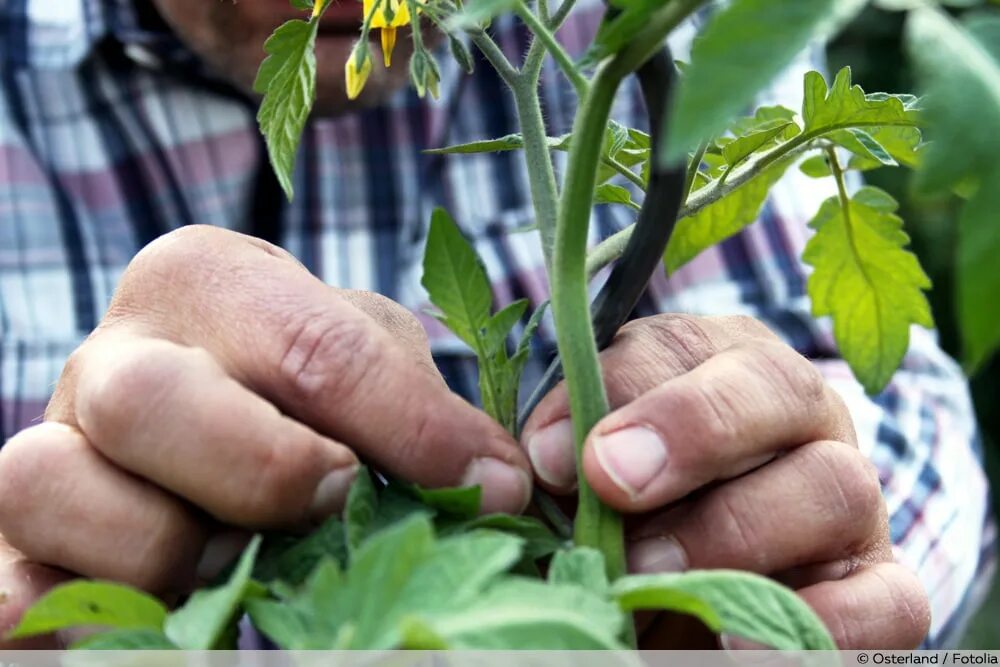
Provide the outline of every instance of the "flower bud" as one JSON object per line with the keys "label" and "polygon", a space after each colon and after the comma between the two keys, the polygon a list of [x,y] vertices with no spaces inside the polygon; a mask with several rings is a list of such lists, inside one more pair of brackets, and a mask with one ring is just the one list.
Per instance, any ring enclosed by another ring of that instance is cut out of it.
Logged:
{"label": "flower bud", "polygon": [[367,45],[359,41],[355,45],[345,65],[346,91],[349,99],[354,100],[360,95],[366,83],[372,68],[372,63],[368,52]]}

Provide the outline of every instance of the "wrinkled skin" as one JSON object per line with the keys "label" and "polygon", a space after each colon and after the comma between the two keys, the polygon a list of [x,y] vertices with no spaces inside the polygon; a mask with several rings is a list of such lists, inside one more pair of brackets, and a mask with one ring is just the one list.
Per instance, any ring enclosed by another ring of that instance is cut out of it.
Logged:
{"label": "wrinkled skin", "polygon": [[[172,599],[220,570],[256,528],[305,527],[341,509],[359,457],[401,477],[426,485],[482,484],[486,511],[520,512],[528,502],[532,478],[555,494],[569,494],[576,485],[565,388],[558,386],[535,410],[519,444],[487,416],[450,392],[433,364],[423,329],[408,311],[382,297],[325,286],[282,249],[248,237],[211,227],[187,227],[155,241],[133,260],[101,325],[68,360],[42,424],[18,433],[0,452],[0,587],[7,595],[0,609],[0,630],[13,626],[25,607],[54,584],[77,575],[120,580]],[[632,322],[600,356],[614,411],[597,425],[586,442],[583,471],[603,500],[628,514],[629,566],[639,573],[691,568],[738,568],[773,576],[799,590],[844,648],[909,648],[917,645],[929,629],[929,606],[918,579],[892,560],[884,502],[873,466],[860,454],[848,410],[811,364],[757,322],[748,319],[663,315]],[[160,11],[197,52],[234,83],[248,89],[261,57],[259,46],[275,26],[291,16],[284,0],[229,2],[154,0]],[[319,93],[325,112],[346,111],[341,74],[359,19],[359,3],[329,15],[320,44]],[[646,615],[640,619],[644,648],[698,647],[714,639],[673,618]],[[403,82],[386,76],[377,63],[361,104],[381,101]],[[67,637],[52,637],[29,645],[57,645]]]}

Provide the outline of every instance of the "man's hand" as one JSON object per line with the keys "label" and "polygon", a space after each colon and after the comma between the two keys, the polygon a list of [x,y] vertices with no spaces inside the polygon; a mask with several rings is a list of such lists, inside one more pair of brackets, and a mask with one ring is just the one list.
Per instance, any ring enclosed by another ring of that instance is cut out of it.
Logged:
{"label": "man's hand", "polygon": [[[189,227],[156,240],[133,260],[101,325],[68,361],[42,424],[16,435],[0,452],[0,532],[9,544],[0,544],[0,588],[10,593],[0,609],[0,632],[5,632],[40,592],[69,575],[25,563],[25,559],[85,576],[118,580],[160,594],[183,592],[220,569],[241,545],[237,529],[294,528],[312,524],[341,509],[361,458],[394,475],[428,486],[482,485],[484,511],[520,512],[530,499],[529,464],[518,446],[497,423],[450,392],[433,364],[423,329],[407,310],[378,295],[328,288],[284,251],[252,238],[210,227]],[[25,581],[26,566],[36,568],[33,581]]]}
{"label": "man's hand", "polygon": [[[590,484],[604,501],[630,516],[629,563],[635,572],[679,571],[690,568],[733,568],[769,575],[795,588],[823,619],[841,648],[913,648],[925,637],[929,623],[929,605],[920,583],[909,571],[893,562],[885,507],[875,467],[858,451],[856,436],[847,409],[812,364],[750,318],[703,318],[663,315],[627,324],[601,357],[613,412],[596,425],[586,441],[583,468]],[[526,426],[522,439],[541,484],[556,492],[568,492],[576,481],[566,388],[561,384],[540,403]],[[648,647],[667,647],[677,634],[661,623],[642,634]]]}

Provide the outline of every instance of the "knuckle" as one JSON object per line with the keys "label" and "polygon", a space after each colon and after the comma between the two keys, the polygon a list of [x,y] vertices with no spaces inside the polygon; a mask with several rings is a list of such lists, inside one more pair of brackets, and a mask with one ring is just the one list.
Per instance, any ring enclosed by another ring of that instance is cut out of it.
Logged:
{"label": "knuckle", "polygon": [[282,333],[282,350],[278,365],[279,373],[287,385],[292,396],[309,402],[320,397],[327,401],[335,401],[346,396],[355,389],[365,375],[378,367],[373,363],[377,357],[375,334],[364,317],[356,314],[346,313],[313,312],[297,318]]}
{"label": "knuckle", "polygon": [[77,417],[83,430],[96,442],[109,447],[124,443],[130,430],[163,403],[166,395],[184,384],[182,379],[197,366],[210,369],[215,363],[208,353],[198,348],[186,348],[167,341],[150,339],[141,342],[120,344],[116,349],[114,360],[99,367],[88,364],[82,368],[79,391],[76,397]]}
{"label": "knuckle", "polygon": [[412,311],[393,300],[379,293],[359,290],[344,290],[340,294],[351,303],[371,317],[384,328],[394,334],[400,335],[403,339],[418,344],[426,345],[429,339],[426,330]]}
{"label": "knuckle", "polygon": [[809,478],[814,480],[819,489],[825,489],[824,495],[838,529],[855,533],[858,540],[868,540],[879,521],[881,509],[884,501],[876,467],[855,448],[840,442],[825,441],[814,444],[809,450],[804,464],[812,469]]}
{"label": "knuckle", "polygon": [[715,469],[719,460],[724,459],[733,443],[739,440],[743,426],[742,415],[746,412],[738,392],[734,391],[726,380],[719,378],[712,382],[706,383],[687,382],[670,393],[669,407],[664,406],[669,413],[678,416],[687,441],[698,444],[691,447],[678,447],[672,450],[676,465],[692,472],[704,471],[709,472]]}
{"label": "knuckle", "polygon": [[711,503],[713,517],[713,526],[721,527],[723,532],[715,538],[726,545],[725,553],[739,554],[741,559],[749,559],[748,568],[753,571],[760,571],[770,560],[767,550],[767,542],[759,539],[749,527],[755,523],[752,514],[752,505],[740,494],[730,492],[723,487],[715,494],[715,502]]}
{"label": "knuckle", "polygon": [[619,335],[627,341],[630,337],[638,342],[652,344],[655,348],[667,351],[676,361],[682,370],[690,370],[699,365],[717,351],[716,345],[697,317],[679,314],[665,314],[632,321],[623,327]]}
{"label": "knuckle", "polygon": [[803,356],[787,345],[777,340],[755,340],[750,343],[737,344],[736,348],[743,356],[752,368],[773,387],[774,394],[794,406],[797,411],[807,410],[810,416],[817,416],[829,410],[828,393],[825,380],[816,367]]}
{"label": "knuckle", "polygon": [[147,591],[166,591],[176,585],[182,572],[193,567],[196,556],[192,548],[198,546],[199,539],[192,539],[192,535],[200,535],[200,528],[188,515],[179,503],[168,502],[152,517],[148,517],[143,525],[143,533],[134,550],[122,564],[124,570],[117,574],[125,582]]}
{"label": "knuckle", "polygon": [[238,521],[268,526],[279,524],[290,518],[296,518],[305,512],[318,476],[324,472],[329,464],[322,455],[318,436],[310,436],[305,439],[286,438],[272,442],[268,447],[261,448],[256,454],[255,469],[260,472],[252,488],[240,500]]}
{"label": "knuckle", "polygon": [[751,316],[745,315],[731,315],[720,317],[720,323],[738,337],[742,337],[763,338],[777,340],[776,334],[767,326],[759,320]]}

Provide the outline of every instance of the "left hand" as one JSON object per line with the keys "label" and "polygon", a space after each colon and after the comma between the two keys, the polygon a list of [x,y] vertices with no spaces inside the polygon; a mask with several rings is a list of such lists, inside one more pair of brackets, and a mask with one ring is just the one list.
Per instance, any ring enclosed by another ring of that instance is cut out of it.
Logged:
{"label": "left hand", "polygon": [[[600,356],[612,412],[595,426],[585,444],[583,469],[591,486],[606,503],[629,515],[628,552],[630,570],[641,573],[722,568],[737,569],[768,575],[796,589],[823,620],[842,649],[906,649],[916,647],[926,635],[930,618],[928,598],[916,576],[892,559],[886,508],[875,468],[858,450],[856,433],[845,405],[812,364],[754,319],[743,317],[703,317],[663,315],[635,321],[625,326]],[[558,494],[573,490],[576,475],[566,389],[561,383],[540,403],[526,425],[522,439],[541,485]],[[656,621],[642,633],[643,648],[666,648],[676,634],[690,647],[693,635]]]}

